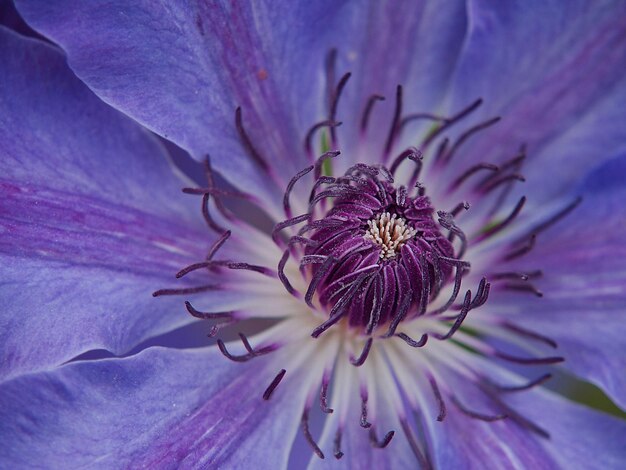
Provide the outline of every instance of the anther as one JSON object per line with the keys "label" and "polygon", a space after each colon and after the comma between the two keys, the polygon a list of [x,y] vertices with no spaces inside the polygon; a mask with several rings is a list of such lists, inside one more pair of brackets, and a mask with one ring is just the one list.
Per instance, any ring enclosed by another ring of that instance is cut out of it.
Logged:
{"label": "anther", "polygon": [[286,374],[286,370],[285,369],[281,369],[264,392],[263,395],[263,399],[265,400],[269,400],[274,391],[280,383],[285,375]]}
{"label": "anther", "polygon": [[384,96],[373,94],[375,95],[370,96],[367,102],[362,115],[360,125],[360,129],[363,134],[366,130],[368,125],[370,115],[375,103],[378,101],[384,101],[385,97]]}
{"label": "anther", "polygon": [[315,441],[310,431],[309,426],[309,409],[305,408],[302,415],[301,424],[302,430],[306,440],[312,448],[315,453],[319,458],[324,459],[325,457],[323,453]]}

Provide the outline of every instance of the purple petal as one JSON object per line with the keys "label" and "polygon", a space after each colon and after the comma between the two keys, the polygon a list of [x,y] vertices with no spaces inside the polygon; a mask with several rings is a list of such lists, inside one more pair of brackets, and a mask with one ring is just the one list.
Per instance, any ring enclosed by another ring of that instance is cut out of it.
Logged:
{"label": "purple petal", "polygon": [[156,132],[188,150],[198,159],[210,153],[218,169],[235,185],[271,201],[278,200],[278,190],[264,171],[246,153],[235,128],[235,108],[241,105],[244,126],[256,147],[277,175],[281,188],[289,178],[307,164],[302,144],[306,129],[318,119],[317,76],[321,71],[328,29],[323,25],[340,10],[336,2],[308,2],[295,6],[290,3],[202,2],[193,5],[188,2],[176,1],[158,4],[149,1],[92,3],[20,1],[18,7],[29,23],[66,49],[72,69],[101,97]]}
{"label": "purple petal", "polygon": [[[467,379],[461,379],[453,388],[465,408],[488,415],[509,414],[508,418],[490,422],[485,422],[462,413],[459,408],[449,403],[447,415],[443,422],[433,422],[430,428],[433,433],[433,445],[437,468],[483,468],[487,462],[491,468],[589,468],[598,469],[619,467],[626,455],[623,439],[626,429],[625,421],[574,403],[553,393],[537,389],[509,394],[501,397],[514,412],[500,408],[467,383]],[[550,437],[543,436],[530,429],[535,425]],[[513,413],[519,413],[522,419],[513,419]],[[520,420],[527,420],[527,424]]]}
{"label": "purple petal", "polygon": [[0,460],[5,467],[19,468],[104,467],[188,468],[192,467],[229,468],[256,468],[261,461],[268,468],[283,468],[286,464],[291,444],[297,430],[305,398],[303,382],[297,373],[290,370],[268,401],[262,399],[263,392],[281,366],[271,355],[243,364],[234,364],[221,356],[217,349],[179,350],[152,348],[130,358],[71,363],[54,371],[24,376],[5,383],[0,387],[0,431],[3,438]]}
{"label": "purple petal", "polygon": [[190,321],[178,299],[153,299],[151,293],[174,282],[174,273],[183,266],[203,258],[210,242],[207,231],[199,225],[195,201],[185,200],[162,148],[155,139],[131,121],[102,103],[70,72],[59,50],[37,40],[23,38],[3,27],[0,31],[0,52],[4,60],[0,73],[0,101],[7,112],[0,114],[0,141],[3,147],[0,163],[0,322],[1,376],[57,365],[91,348],[105,348],[117,353],[125,352],[147,337],[164,332]]}
{"label": "purple petal", "polygon": [[581,189],[583,200],[580,206],[552,228],[538,236],[537,246],[524,258],[503,269],[518,271],[543,270],[543,276],[535,282],[544,295],[542,299],[529,294],[513,294],[509,292],[496,292],[486,307],[510,315],[505,318],[518,326],[543,334],[558,343],[558,354],[566,358],[564,365],[576,374],[599,385],[622,406],[626,406],[626,358],[623,353],[626,349],[626,340],[623,326],[626,319],[626,247],[623,236],[626,225],[626,189],[623,182],[626,177],[626,157],[620,157],[609,162],[591,174]]}
{"label": "purple petal", "polygon": [[[355,158],[380,164],[381,154],[390,127],[395,106],[396,87],[401,84],[404,88],[404,115],[419,112],[433,112],[439,105],[446,92],[467,32],[465,3],[461,1],[438,2],[434,1],[415,1],[388,2],[372,1],[365,5],[361,2],[353,2],[351,13],[342,28],[346,32],[338,44],[338,73],[349,71],[353,72],[339,107],[338,120],[346,123],[340,129],[339,148],[348,150],[339,162],[349,166]],[[386,101],[375,104],[367,128],[367,152],[351,150],[364,139],[360,131],[362,113],[370,97],[375,94],[384,96]],[[405,132],[406,136],[411,136],[411,143],[415,141],[416,129],[415,124],[409,124]]]}
{"label": "purple petal", "polygon": [[572,1],[565,5],[558,1],[539,2],[531,7],[515,2],[490,2],[474,0],[469,10],[471,28],[453,87],[452,109],[459,109],[478,97],[484,98],[485,104],[472,122],[499,115],[504,118],[497,125],[475,137],[459,156],[469,165],[479,161],[496,162],[512,158],[523,143],[527,146],[528,158],[523,171],[531,187],[519,188],[531,192],[533,202],[541,203],[571,188],[587,171],[588,167],[613,156],[625,148],[624,129],[626,109],[622,104],[626,98],[626,77],[623,72],[626,67],[626,4],[620,1],[602,2]]}

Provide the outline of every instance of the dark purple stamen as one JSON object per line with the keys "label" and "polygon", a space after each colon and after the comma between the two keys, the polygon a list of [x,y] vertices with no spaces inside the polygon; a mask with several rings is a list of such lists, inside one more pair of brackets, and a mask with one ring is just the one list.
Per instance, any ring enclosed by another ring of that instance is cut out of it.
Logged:
{"label": "dark purple stamen", "polygon": [[321,129],[325,127],[331,128],[340,126],[343,123],[330,120],[324,120],[313,125],[308,131],[306,135],[304,146],[306,151],[308,155],[313,155],[313,146],[312,142],[313,138],[317,132]]}
{"label": "dark purple stamen", "polygon": [[324,459],[325,457],[323,453],[315,441],[310,432],[309,425],[309,408],[305,408],[302,415],[301,424],[302,430],[305,438],[316,454],[319,458]]}
{"label": "dark purple stamen", "polygon": [[362,366],[365,362],[369,354],[373,342],[373,338],[369,338],[366,342],[366,343],[359,357],[357,359],[353,356],[350,357],[350,361],[352,365],[358,367]]}
{"label": "dark purple stamen", "polygon": [[472,127],[460,135],[459,137],[451,147],[449,151],[441,159],[441,161],[446,164],[450,162],[456,152],[470,137],[483,130],[495,124],[502,119],[499,117],[495,117],[493,118],[478,124]]}
{"label": "dark purple stamen", "polygon": [[526,365],[545,365],[561,363],[565,360],[563,357],[555,357],[533,358],[524,358],[515,356],[499,351],[493,351],[494,356],[507,361],[519,364]]}
{"label": "dark purple stamen", "polygon": [[362,392],[361,395],[361,407],[360,426],[367,429],[371,427],[372,425],[371,423],[367,421],[368,412],[367,405],[368,400],[368,396],[366,392]]}
{"label": "dark purple stamen", "polygon": [[565,207],[550,217],[550,218],[529,230],[529,233],[536,235],[546,230],[561,220],[573,211],[582,201],[582,197],[578,197],[573,201]]}
{"label": "dark purple stamen", "polygon": [[404,341],[410,346],[415,348],[419,348],[424,346],[427,342],[428,338],[428,334],[423,334],[420,339],[421,340],[416,341],[404,333],[398,333],[394,336],[396,336],[400,338]]}
{"label": "dark purple stamen", "polygon": [[460,411],[469,417],[483,421],[490,422],[498,421],[510,417],[506,414],[488,415],[471,410],[466,407],[452,394],[451,400]]}
{"label": "dark purple stamen", "polygon": [[320,394],[320,407],[323,412],[329,414],[334,412],[334,410],[328,407],[327,399],[328,395],[329,379],[327,375],[325,374],[322,380],[322,384]]}
{"label": "dark purple stamen", "polygon": [[503,327],[520,335],[526,337],[540,341],[552,347],[553,348],[557,348],[558,346],[556,342],[550,338],[530,330],[520,327],[509,322],[501,323]]}
{"label": "dark purple stamen", "polygon": [[[334,122],[336,116],[338,104],[342,93],[347,83],[351,76],[350,71],[342,76],[337,86],[332,98],[330,108],[330,113],[329,120]],[[334,126],[331,126],[330,129],[331,138],[331,142],[336,146],[336,131]]]}
{"label": "dark purple stamen", "polygon": [[422,154],[419,150],[414,147],[410,147],[398,155],[394,160],[389,168],[390,174],[394,175],[401,163],[408,159],[412,157],[413,160],[420,160],[423,158]]}
{"label": "dark purple stamen", "polygon": [[428,380],[436,400],[439,406],[439,412],[437,417],[437,421],[444,421],[446,414],[446,407],[445,402],[437,384],[436,380],[432,376],[428,378]]}
{"label": "dark purple stamen", "polygon": [[344,454],[341,450],[341,446],[342,434],[341,428],[338,428],[335,434],[334,443],[334,455],[337,460],[341,459],[342,458]]}
{"label": "dark purple stamen", "polygon": [[227,230],[215,241],[209,250],[207,254],[206,259],[208,261],[212,260],[213,257],[228,239],[231,235],[231,231]]}
{"label": "dark purple stamen", "polygon": [[223,261],[207,260],[190,265],[182,269],[176,274],[176,278],[180,278],[192,272],[202,268],[223,267],[234,270],[247,270],[259,273],[267,276],[274,277],[276,273],[272,270],[263,266],[253,265],[247,263]]}
{"label": "dark purple stamen", "polygon": [[531,293],[538,297],[543,297],[543,293],[533,285],[528,283],[521,284],[507,283],[500,286],[507,290]]}
{"label": "dark purple stamen", "polygon": [[532,234],[524,244],[520,247],[507,254],[504,258],[504,261],[510,261],[516,258],[523,256],[528,253],[534,248],[536,241],[536,234]]}
{"label": "dark purple stamen", "polygon": [[369,430],[369,437],[371,445],[376,448],[384,448],[388,446],[395,434],[393,430],[386,433],[386,434],[381,441],[378,440],[375,429],[373,426]]}
{"label": "dark purple stamen", "polygon": [[289,198],[291,192],[294,186],[298,180],[307,174],[314,169],[314,166],[309,166],[299,172],[292,178],[288,184],[284,194],[283,201],[283,206],[285,214],[289,218],[292,216]]}
{"label": "dark purple stamen", "polygon": [[307,213],[286,220],[275,225],[275,226],[272,232],[272,238],[274,242],[278,243],[278,234],[286,228],[303,222],[309,220],[311,214]]}
{"label": "dark purple stamen", "polygon": [[274,391],[280,383],[285,375],[286,374],[286,370],[285,369],[281,369],[264,392],[263,395],[263,399],[265,400],[269,400]]}
{"label": "dark purple stamen", "polygon": [[185,306],[187,310],[193,317],[201,319],[231,319],[234,312],[205,312],[199,311],[193,307],[189,301],[185,301]]}
{"label": "dark purple stamen", "polygon": [[431,133],[425,140],[422,145],[423,149],[428,147],[430,143],[436,139],[440,135],[448,129],[455,124],[460,121],[475,110],[481,105],[483,101],[482,99],[478,99],[467,107],[463,109],[459,112],[446,120],[444,124]]}
{"label": "dark purple stamen", "polygon": [[424,120],[434,121],[436,122],[445,123],[449,121],[449,119],[445,117],[436,115],[429,113],[413,113],[403,117],[399,125],[399,132],[402,131],[407,124],[413,121]]}
{"label": "dark purple stamen", "polygon": [[232,355],[227,349],[223,341],[220,339],[217,340],[217,344],[220,351],[224,356],[231,360],[235,362],[246,362],[252,358],[267,354],[276,350],[278,346],[276,345],[271,345],[263,347],[257,350],[252,349],[247,339],[243,333],[238,333],[248,353],[241,355]]}
{"label": "dark purple stamen", "polygon": [[522,209],[526,201],[526,197],[522,196],[511,213],[505,219],[484,231],[484,232],[477,237],[475,241],[476,243],[484,240],[496,234],[505,228],[515,219]]}
{"label": "dark purple stamen", "polygon": [[235,123],[238,134],[246,152],[262,169],[268,173],[270,172],[270,167],[265,159],[254,146],[243,125],[242,112],[241,107],[237,107],[235,114]]}
{"label": "dark purple stamen", "polygon": [[459,188],[463,182],[473,175],[483,170],[498,171],[498,166],[492,164],[486,163],[479,163],[471,167],[464,172],[451,183],[448,189],[448,192],[451,192]]}
{"label": "dark purple stamen", "polygon": [[502,401],[500,397],[487,387],[481,387],[486,394],[502,409],[511,420],[546,439],[550,439],[550,434],[545,430],[533,422],[524,417],[508,405]]}
{"label": "dark purple stamen", "polygon": [[426,470],[432,470],[433,466],[432,465],[422,452],[413,433],[409,424],[405,419],[401,419],[400,422],[404,433],[414,454],[418,461],[421,469]]}
{"label": "dark purple stamen", "polygon": [[494,179],[494,181],[487,185],[482,186],[480,189],[482,193],[486,194],[503,185],[515,181],[524,182],[526,181],[523,175],[515,173],[513,174],[507,175],[500,178]]}
{"label": "dark purple stamen", "polygon": [[214,231],[219,234],[221,234],[227,230],[225,229],[215,222],[210,214],[209,205],[210,196],[207,192],[207,194],[203,194],[201,204],[201,209],[203,217],[208,226]]}
{"label": "dark purple stamen", "polygon": [[194,294],[213,290],[217,290],[221,288],[221,286],[214,284],[207,284],[204,285],[186,288],[182,288],[162,289],[155,291],[152,295],[153,297],[175,295],[181,295]]}
{"label": "dark purple stamen", "polygon": [[397,85],[396,92],[395,108],[394,113],[388,135],[385,145],[384,156],[384,161],[388,157],[392,146],[398,133],[399,128],[399,124],[401,117],[402,113],[403,89],[401,85]]}
{"label": "dark purple stamen", "polygon": [[375,95],[370,96],[367,102],[362,115],[360,125],[360,129],[363,134],[366,130],[368,125],[370,115],[375,103],[378,101],[384,101],[385,97],[384,96],[373,94]]}
{"label": "dark purple stamen", "polygon": [[461,246],[456,256],[458,258],[462,258],[466,251],[467,247],[467,238],[464,232],[455,223],[453,214],[442,211],[438,211],[437,213],[439,217],[438,220],[439,224],[450,232],[449,241],[453,241],[453,237],[456,236],[461,240]]}

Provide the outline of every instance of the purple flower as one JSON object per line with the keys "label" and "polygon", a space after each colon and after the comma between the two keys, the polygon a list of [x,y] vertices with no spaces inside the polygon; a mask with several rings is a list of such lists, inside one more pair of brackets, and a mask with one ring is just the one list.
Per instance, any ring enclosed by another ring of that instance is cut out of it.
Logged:
{"label": "purple flower", "polygon": [[[0,299],[0,423],[2,467],[280,468],[287,465],[296,435],[309,443],[311,453],[293,466],[364,468],[617,468],[625,457],[625,421],[582,406],[543,387],[558,369],[600,386],[620,407],[626,405],[625,309],[626,149],[626,9],[623,2],[418,2],[88,2],[17,0],[16,5],[28,24],[51,43],[0,26],[0,146]],[[200,317],[218,344],[200,348],[144,347],[145,341],[188,324]],[[162,143],[146,128],[187,150],[206,170],[202,184],[191,183],[170,161]],[[77,356],[95,349],[109,350],[115,357],[96,360]],[[257,228],[268,218],[274,229]],[[216,184],[216,172],[230,184]]]}

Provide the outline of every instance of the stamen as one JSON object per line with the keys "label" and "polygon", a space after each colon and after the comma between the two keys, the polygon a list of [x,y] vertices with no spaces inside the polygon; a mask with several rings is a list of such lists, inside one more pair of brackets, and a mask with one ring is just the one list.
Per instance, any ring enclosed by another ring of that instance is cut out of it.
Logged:
{"label": "stamen", "polygon": [[329,414],[333,413],[334,411],[333,409],[328,407],[327,396],[328,396],[329,378],[327,374],[324,374],[322,381],[322,385],[320,393],[320,407],[323,412]]}
{"label": "stamen", "polygon": [[[344,88],[348,81],[351,76],[350,71],[342,76],[337,86],[331,102],[329,121],[335,121],[337,111],[338,103]],[[336,145],[336,131],[334,126],[330,126],[331,141],[335,147]]]}
{"label": "stamen", "polygon": [[358,359],[353,356],[350,357],[350,361],[352,365],[358,367],[362,366],[365,362],[369,354],[373,342],[373,338],[369,338],[366,343],[363,350],[358,358]]}
{"label": "stamen", "polygon": [[437,333],[430,334],[437,339],[442,340],[446,340],[453,336],[454,333],[458,330],[465,319],[470,309],[471,293],[469,289],[465,296],[462,309],[455,321],[455,322],[448,332],[444,335]]}
{"label": "stamen", "polygon": [[312,300],[318,285],[321,280],[328,272],[332,266],[336,261],[333,257],[328,257],[323,263],[321,267],[317,270],[312,279],[307,289],[305,296],[305,301],[308,306],[312,308],[316,308],[313,305]]}
{"label": "stamen", "polygon": [[398,85],[396,89],[396,103],[393,117],[385,146],[384,155],[385,161],[390,152],[399,128],[399,124],[402,112],[403,93],[403,89],[401,85]]}
{"label": "stamen", "polygon": [[369,436],[371,445],[376,448],[385,448],[391,441],[395,434],[393,430],[388,432],[380,442],[378,439],[373,425],[369,430]]}
{"label": "stamen", "polygon": [[232,319],[233,311],[225,312],[205,312],[199,311],[193,307],[189,301],[185,301],[185,306],[187,310],[193,317],[201,319]]}
{"label": "stamen", "polygon": [[561,210],[552,216],[547,220],[532,228],[529,233],[536,235],[546,230],[561,220],[574,210],[582,201],[582,197],[577,198]]}
{"label": "stamen", "polygon": [[498,187],[504,184],[515,181],[524,182],[526,181],[523,175],[515,173],[513,174],[507,175],[500,178],[496,179],[490,184],[482,187],[480,191],[486,194],[492,191]]}
{"label": "stamen", "polygon": [[217,233],[221,234],[226,231],[226,230],[214,221],[210,214],[209,205],[210,196],[208,193],[203,195],[201,203],[201,208],[202,214],[208,226]]}
{"label": "stamen", "polygon": [[174,295],[179,295],[194,294],[208,291],[213,290],[217,290],[221,288],[221,286],[214,284],[207,284],[207,285],[185,288],[160,289],[152,293],[153,297],[165,296]]}
{"label": "stamen", "polygon": [[275,225],[275,226],[272,232],[272,238],[274,242],[278,244],[278,234],[284,229],[303,222],[309,220],[311,216],[309,213],[306,213],[286,220]]}
{"label": "stamen", "polygon": [[285,369],[281,369],[264,392],[263,395],[263,399],[265,400],[269,400],[274,391],[280,383],[285,375],[286,374],[286,370]]}
{"label": "stamen", "polygon": [[396,336],[400,338],[404,341],[410,346],[414,348],[418,348],[422,347],[426,344],[428,339],[428,335],[427,334],[423,334],[420,339],[419,341],[416,341],[404,333],[399,333],[394,336]]}
{"label": "stamen", "polygon": [[439,405],[439,413],[437,417],[437,421],[441,422],[445,419],[446,413],[446,406],[436,381],[432,376],[428,378],[429,382],[434,395]]}
{"label": "stamen", "polygon": [[361,409],[360,426],[366,429],[371,427],[372,425],[371,423],[367,421],[368,412],[367,408],[368,396],[366,392],[362,392],[361,395]]}
{"label": "stamen", "polygon": [[220,261],[209,260],[201,262],[195,263],[182,269],[176,274],[176,278],[180,278],[192,272],[202,268],[219,267],[225,267],[234,270],[247,270],[259,273],[267,276],[274,277],[274,273],[271,269],[261,266],[238,262]]}
{"label": "stamen", "polygon": [[543,297],[543,292],[538,289],[533,285],[529,283],[519,284],[506,283],[502,285],[502,288],[508,290],[531,293],[538,297]]}
{"label": "stamen", "polygon": [[443,132],[448,129],[453,125],[458,122],[478,108],[482,103],[483,101],[482,98],[477,100],[465,108],[455,115],[447,119],[445,123],[433,132],[427,137],[422,145],[422,148],[425,148],[435,139]]}
{"label": "stamen", "polygon": [[367,276],[371,276],[371,272],[364,272],[357,278],[348,290],[336,303],[331,310],[329,314],[330,318],[313,330],[311,336],[316,338],[341,319],[346,313],[345,305],[352,297],[354,293],[361,285]]}
{"label": "stamen", "polygon": [[325,120],[315,124],[310,128],[306,134],[305,141],[304,145],[306,153],[311,156],[313,155],[313,147],[312,140],[318,130],[325,127],[338,127],[343,123],[330,120]]}
{"label": "stamen", "polygon": [[501,398],[487,388],[481,386],[481,388],[501,409],[507,413],[507,416],[518,424],[534,432],[544,438],[548,439],[550,438],[550,434],[542,428],[533,422],[524,417],[500,399]]}
{"label": "stamen", "polygon": [[322,167],[325,161],[325,160],[334,158],[340,155],[342,153],[339,151],[328,151],[321,155],[316,161],[314,167],[315,167],[314,172],[314,177],[316,180],[320,179]]}
{"label": "stamen", "polygon": [[476,238],[475,243],[479,242],[484,240],[496,234],[505,228],[515,219],[522,209],[526,201],[526,197],[524,195],[519,201],[509,216],[508,216],[502,221],[498,223],[486,230]]}
{"label": "stamen", "polygon": [[498,421],[510,417],[506,414],[488,415],[471,410],[466,407],[452,394],[451,399],[452,401],[458,409],[469,417],[483,421],[490,422]]}
{"label": "stamen", "polygon": [[431,464],[427,459],[422,452],[410,427],[406,419],[400,419],[401,426],[403,430],[411,448],[419,463],[419,468],[426,470],[432,470],[433,466]]}
{"label": "stamen", "polygon": [[291,284],[284,272],[284,269],[290,255],[290,250],[288,249],[284,251],[284,252],[278,265],[278,276],[283,285],[289,294],[296,295],[296,291]]}
{"label": "stamen", "polygon": [[555,357],[533,358],[523,358],[511,355],[497,350],[493,350],[492,354],[497,357],[504,360],[515,363],[525,365],[547,365],[560,363],[566,360],[562,357]]}
{"label": "stamen", "polygon": [[469,263],[451,258],[441,257],[440,255],[439,260],[447,263],[455,267],[455,279],[452,293],[450,297],[446,303],[441,307],[431,312],[430,311],[430,315],[437,315],[442,313],[448,310],[452,305],[456,299],[460,290],[463,275],[466,269],[470,267]]}
{"label": "stamen", "polygon": [[384,101],[386,97],[379,95],[375,94],[370,96],[368,100],[362,115],[361,119],[360,128],[362,134],[366,131],[368,124],[370,115],[374,105],[378,101]]}
{"label": "stamen", "polygon": [[459,137],[445,156],[446,157],[442,157],[442,162],[448,164],[453,157],[455,153],[461,146],[465,142],[473,135],[493,125],[501,120],[500,116],[493,118],[478,124],[472,127],[466,131]]}
{"label": "stamen", "polygon": [[324,459],[325,457],[323,453],[315,441],[310,432],[309,427],[309,409],[305,408],[303,412],[301,423],[302,430],[306,440],[312,448],[315,453],[319,458]]}
{"label": "stamen", "polygon": [[421,160],[423,157],[422,153],[414,147],[410,147],[404,151],[394,159],[389,169],[392,175],[394,175],[401,163],[410,158],[414,160]]}
{"label": "stamen", "polygon": [[404,218],[398,218],[396,214],[391,214],[388,212],[383,212],[367,222],[369,229],[365,234],[364,238],[373,242],[381,247],[380,258],[386,260],[394,258],[405,243],[417,234],[417,230],[409,226]]}
{"label": "stamen", "polygon": [[456,256],[459,259],[463,257],[467,248],[467,238],[464,232],[455,224],[453,215],[444,211],[438,211],[437,213],[439,217],[438,220],[439,224],[444,228],[450,231],[449,239],[452,243],[454,235],[458,236],[461,241],[461,246]]}
{"label": "stamen", "polygon": [[290,204],[289,199],[290,194],[294,186],[298,180],[307,174],[314,169],[314,166],[309,166],[296,174],[290,181],[287,186],[283,199],[283,206],[286,217],[290,218],[292,216]]}
{"label": "stamen", "polygon": [[267,162],[254,146],[243,125],[242,116],[242,111],[241,107],[237,107],[235,114],[235,121],[236,127],[245,150],[252,159],[265,171],[269,173],[270,167]]}
{"label": "stamen", "polygon": [[556,349],[558,346],[556,342],[550,338],[530,330],[520,327],[509,322],[503,322],[502,325],[503,327],[520,335],[540,341]]}
{"label": "stamen", "polygon": [[206,259],[208,261],[212,260],[213,257],[216,253],[223,245],[228,239],[231,235],[231,231],[227,230],[215,241],[209,250],[207,254]]}
{"label": "stamen", "polygon": [[342,433],[341,428],[338,428],[335,435],[334,442],[334,455],[337,460],[338,460],[342,458],[344,454],[341,450],[341,443]]}
{"label": "stamen", "polygon": [[536,234],[532,234],[528,240],[524,245],[517,249],[511,252],[504,257],[504,261],[510,261],[514,259],[522,256],[530,252],[534,248],[536,241]]}
{"label": "stamen", "polygon": [[217,344],[220,351],[224,356],[231,360],[235,362],[246,362],[251,359],[255,357],[267,354],[276,350],[279,347],[276,345],[271,345],[263,347],[256,351],[251,348],[247,339],[243,333],[238,333],[247,351],[247,354],[241,355],[232,355],[227,349],[222,339],[217,339]]}
{"label": "stamen", "polygon": [[451,192],[459,188],[463,182],[465,182],[469,177],[482,170],[498,171],[498,166],[492,164],[486,163],[480,163],[475,165],[474,165],[461,174],[457,179],[452,182],[448,189],[448,192]]}

